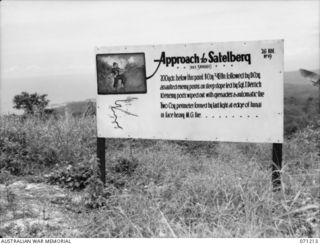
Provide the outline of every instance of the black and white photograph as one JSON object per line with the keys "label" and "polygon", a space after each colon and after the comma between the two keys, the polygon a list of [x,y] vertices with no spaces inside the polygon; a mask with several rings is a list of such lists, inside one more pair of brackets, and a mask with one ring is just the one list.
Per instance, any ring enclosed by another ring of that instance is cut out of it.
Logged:
{"label": "black and white photograph", "polygon": [[75,244],[124,242],[141,244],[145,242],[176,243],[316,244],[320,242],[320,0],[306,0],[257,1],[249,0],[171,0],[152,1],[124,0],[72,0],[0,0],[0,244]]}
{"label": "black and white photograph", "polygon": [[124,54],[105,54],[97,55],[97,68],[98,90],[98,94],[110,94],[133,93],[146,93],[146,83],[145,64],[145,60],[144,53],[126,53]]}

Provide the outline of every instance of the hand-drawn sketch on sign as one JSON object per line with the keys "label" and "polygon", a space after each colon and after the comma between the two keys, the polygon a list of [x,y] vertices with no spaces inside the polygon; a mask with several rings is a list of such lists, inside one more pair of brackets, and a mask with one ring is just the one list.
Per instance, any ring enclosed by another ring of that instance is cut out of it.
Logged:
{"label": "hand-drawn sketch on sign", "polygon": [[120,54],[98,54],[96,57],[97,68],[98,90],[98,94],[102,95],[105,94],[119,94],[142,93],[146,93],[147,89],[146,83],[145,64],[145,60],[144,53],[124,53]]}
{"label": "hand-drawn sketch on sign", "polygon": [[110,117],[114,119],[113,123],[115,124],[115,128],[122,129],[124,129],[123,128],[118,121],[118,119],[119,115],[117,113],[118,111],[123,113],[127,115],[138,117],[136,114],[129,112],[127,107],[131,105],[131,103],[133,100],[137,100],[139,98],[133,97],[127,97],[126,99],[118,100],[116,100],[113,106],[110,106],[111,111],[112,109],[113,114],[114,115]]}

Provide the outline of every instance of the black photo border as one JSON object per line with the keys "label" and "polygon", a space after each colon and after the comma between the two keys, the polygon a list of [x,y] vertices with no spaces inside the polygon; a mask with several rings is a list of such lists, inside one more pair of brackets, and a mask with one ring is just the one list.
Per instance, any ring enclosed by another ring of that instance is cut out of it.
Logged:
{"label": "black photo border", "polygon": [[[96,54],[96,67],[97,85],[97,94],[100,95],[112,95],[131,94],[146,94],[147,92],[147,82],[146,65],[145,52],[135,52],[131,53],[102,53]],[[98,68],[97,64],[98,60],[98,57],[105,56],[110,56],[113,55],[143,55],[144,63],[144,71],[145,77],[144,81],[145,85],[145,91],[141,91],[141,92],[134,91],[130,92],[131,91],[125,92],[119,92],[101,93],[100,94],[99,89],[98,72]]]}

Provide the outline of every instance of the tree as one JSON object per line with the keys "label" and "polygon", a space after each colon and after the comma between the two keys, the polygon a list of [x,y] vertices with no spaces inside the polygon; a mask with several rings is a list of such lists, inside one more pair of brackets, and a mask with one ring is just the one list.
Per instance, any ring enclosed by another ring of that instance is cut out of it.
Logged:
{"label": "tree", "polygon": [[50,100],[46,99],[47,95],[48,94],[45,94],[41,95],[36,93],[30,94],[26,92],[23,92],[19,95],[15,95],[13,100],[14,106],[14,108],[24,110],[25,115],[26,114],[30,114],[32,115],[39,114],[41,115],[44,111]]}

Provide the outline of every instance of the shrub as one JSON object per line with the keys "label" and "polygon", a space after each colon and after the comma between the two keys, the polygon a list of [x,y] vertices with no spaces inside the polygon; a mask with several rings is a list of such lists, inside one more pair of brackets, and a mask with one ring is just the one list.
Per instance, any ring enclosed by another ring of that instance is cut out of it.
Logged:
{"label": "shrub", "polygon": [[117,161],[117,163],[113,168],[116,173],[123,173],[129,175],[131,175],[134,171],[138,165],[138,160],[135,158],[133,158],[129,159],[124,157],[120,157]]}
{"label": "shrub", "polygon": [[46,176],[48,183],[52,184],[56,184],[69,189],[74,190],[81,190],[85,188],[89,184],[89,180],[95,175],[95,169],[97,165],[95,158],[91,158],[89,161],[85,160],[73,165],[69,164],[61,167],[53,171],[53,172]]}
{"label": "shrub", "polygon": [[95,174],[91,176],[92,177],[88,180],[88,184],[85,190],[86,194],[86,198],[84,203],[85,207],[90,209],[94,209],[107,206],[109,197],[118,193],[117,189],[110,185],[106,189],[105,187],[101,181],[98,174]]}
{"label": "shrub", "polygon": [[11,179],[12,181],[12,177],[9,171],[8,171],[3,168],[4,169],[0,169],[0,184],[4,184],[7,185],[10,181]]}
{"label": "shrub", "polygon": [[47,98],[46,100],[47,94],[45,94],[41,95],[36,93],[30,94],[26,92],[22,92],[21,94],[14,96],[13,102],[14,104],[14,108],[24,110],[25,115],[26,114],[43,114],[44,108],[48,105],[49,101]]}

